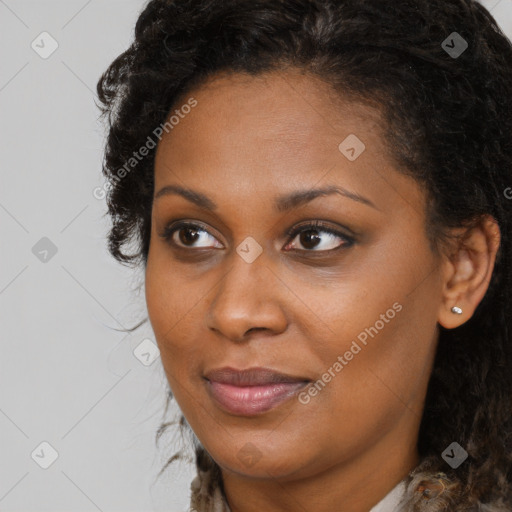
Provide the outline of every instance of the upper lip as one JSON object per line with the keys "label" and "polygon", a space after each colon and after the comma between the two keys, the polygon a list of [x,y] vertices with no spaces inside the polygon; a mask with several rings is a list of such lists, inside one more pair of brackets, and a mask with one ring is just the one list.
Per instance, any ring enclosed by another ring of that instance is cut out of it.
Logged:
{"label": "upper lip", "polygon": [[254,367],[242,370],[238,370],[230,367],[225,367],[212,370],[205,374],[205,378],[211,381],[238,386],[252,386],[276,383],[286,383],[305,382],[310,380],[304,377],[294,376],[272,370],[268,368],[260,367]]}

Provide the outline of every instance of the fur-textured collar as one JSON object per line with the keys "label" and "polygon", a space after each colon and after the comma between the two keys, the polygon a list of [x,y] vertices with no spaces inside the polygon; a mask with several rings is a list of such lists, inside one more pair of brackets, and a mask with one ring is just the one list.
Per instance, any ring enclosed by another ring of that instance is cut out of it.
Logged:
{"label": "fur-textured collar", "polygon": [[[426,459],[404,479],[401,487],[405,489],[401,501],[392,512],[512,512],[512,506],[500,499],[487,503],[483,503],[477,500],[472,502],[468,497],[463,496],[461,483],[457,480],[448,478],[445,473],[430,471],[432,464],[430,460]],[[231,512],[222,489],[219,473],[210,468],[205,471],[198,469],[197,475],[191,483],[191,493],[190,512]],[[383,512],[389,511],[385,507]]]}

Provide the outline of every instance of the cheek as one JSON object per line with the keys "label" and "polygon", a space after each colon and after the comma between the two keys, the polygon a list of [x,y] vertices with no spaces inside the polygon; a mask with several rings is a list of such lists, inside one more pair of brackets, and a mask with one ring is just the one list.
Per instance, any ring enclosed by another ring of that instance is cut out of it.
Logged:
{"label": "cheek", "polygon": [[[310,367],[318,377],[318,385],[310,398],[304,395],[313,416],[327,413],[340,420],[349,416],[363,428],[368,428],[368,419],[383,418],[387,411],[397,413],[414,400],[428,382],[438,334],[436,321],[440,287],[437,272],[428,273],[434,264],[427,250],[415,256],[403,252],[402,262],[395,257],[383,258],[379,265],[373,263],[352,282],[346,281],[316,294],[312,287],[309,294],[303,294],[301,298],[314,306],[315,315],[302,316],[302,328],[309,342],[305,356],[310,362]],[[421,414],[421,404],[411,406]]]}
{"label": "cheek", "polygon": [[216,348],[208,342],[205,320],[206,303],[208,296],[218,279],[213,276],[204,275],[200,277],[187,275],[186,269],[178,269],[169,264],[169,258],[165,251],[155,251],[148,256],[145,280],[145,291],[147,308],[150,321],[160,352],[161,362],[172,390],[184,413],[192,415],[197,414],[196,409],[203,383],[200,378],[206,365],[215,354]]}
{"label": "cheek", "polygon": [[[330,326],[329,333],[317,331],[311,338],[315,343],[309,347],[307,356],[310,362],[310,366],[317,379],[318,397],[324,396],[326,400],[339,401],[340,411],[352,404],[360,414],[362,410],[375,411],[375,402],[387,402],[393,399],[393,394],[406,394],[417,380],[429,355],[432,342],[432,334],[425,331],[413,333],[410,326],[414,324],[416,313],[409,303],[403,304],[397,301],[387,302],[384,297],[384,305],[376,308],[377,314],[371,307],[363,311],[354,306],[347,306],[335,319],[334,315]],[[345,322],[339,319],[346,318],[351,311],[350,321]]]}
{"label": "cheek", "polygon": [[150,251],[146,268],[145,283],[145,296],[149,319],[159,347],[163,366],[167,373],[175,374],[175,369],[181,366],[177,363],[188,357],[188,353],[194,346],[183,335],[183,331],[188,319],[193,313],[195,304],[197,308],[197,295],[194,301],[194,298],[178,273],[174,272],[155,251]]}
{"label": "cheek", "polygon": [[[436,333],[435,324],[419,326],[417,322],[422,313],[414,304],[406,302],[402,304],[390,303],[384,298],[384,308],[376,307],[379,314],[375,317],[373,310],[360,315],[361,324],[357,327],[352,321],[349,327],[339,320],[335,332],[339,333],[338,337],[323,338],[323,343],[306,355],[319,376],[310,389],[302,394],[293,414],[281,424],[275,434],[266,439],[267,444],[279,450],[283,431],[295,430],[299,424],[301,435],[308,439],[310,456],[320,451],[334,463],[341,454],[347,458],[353,456],[365,446],[377,441],[400,425],[420,422],[424,392],[428,383],[435,347]],[[379,317],[381,311],[385,316],[387,323]]]}
{"label": "cheek", "polygon": [[158,341],[164,341],[163,337],[172,339],[176,339],[175,332],[180,329],[180,324],[193,310],[198,301],[198,295],[191,292],[193,285],[182,271],[170,263],[169,256],[166,251],[157,240],[150,248],[145,275],[145,296],[149,317],[156,336],[162,338]]}

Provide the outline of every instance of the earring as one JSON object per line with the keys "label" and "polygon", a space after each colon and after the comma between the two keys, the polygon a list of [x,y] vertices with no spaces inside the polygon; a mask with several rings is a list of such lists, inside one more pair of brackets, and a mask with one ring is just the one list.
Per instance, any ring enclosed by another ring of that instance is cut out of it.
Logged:
{"label": "earring", "polygon": [[452,313],[457,314],[462,314],[462,309],[459,307],[455,306],[451,308]]}

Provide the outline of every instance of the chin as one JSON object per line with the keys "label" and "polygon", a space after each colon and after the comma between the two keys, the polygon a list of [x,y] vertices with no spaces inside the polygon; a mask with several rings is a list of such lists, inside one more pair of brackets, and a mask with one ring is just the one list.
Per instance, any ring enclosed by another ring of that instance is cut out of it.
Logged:
{"label": "chin", "polygon": [[245,477],[259,479],[278,478],[285,481],[295,475],[307,472],[310,467],[305,456],[304,452],[296,447],[287,447],[282,449],[276,448],[269,449],[268,445],[263,450],[259,447],[265,443],[258,444],[249,440],[242,442],[241,446],[235,446],[226,454],[225,449],[226,445],[223,445],[224,453],[211,454],[216,462],[223,470],[237,474]]}

